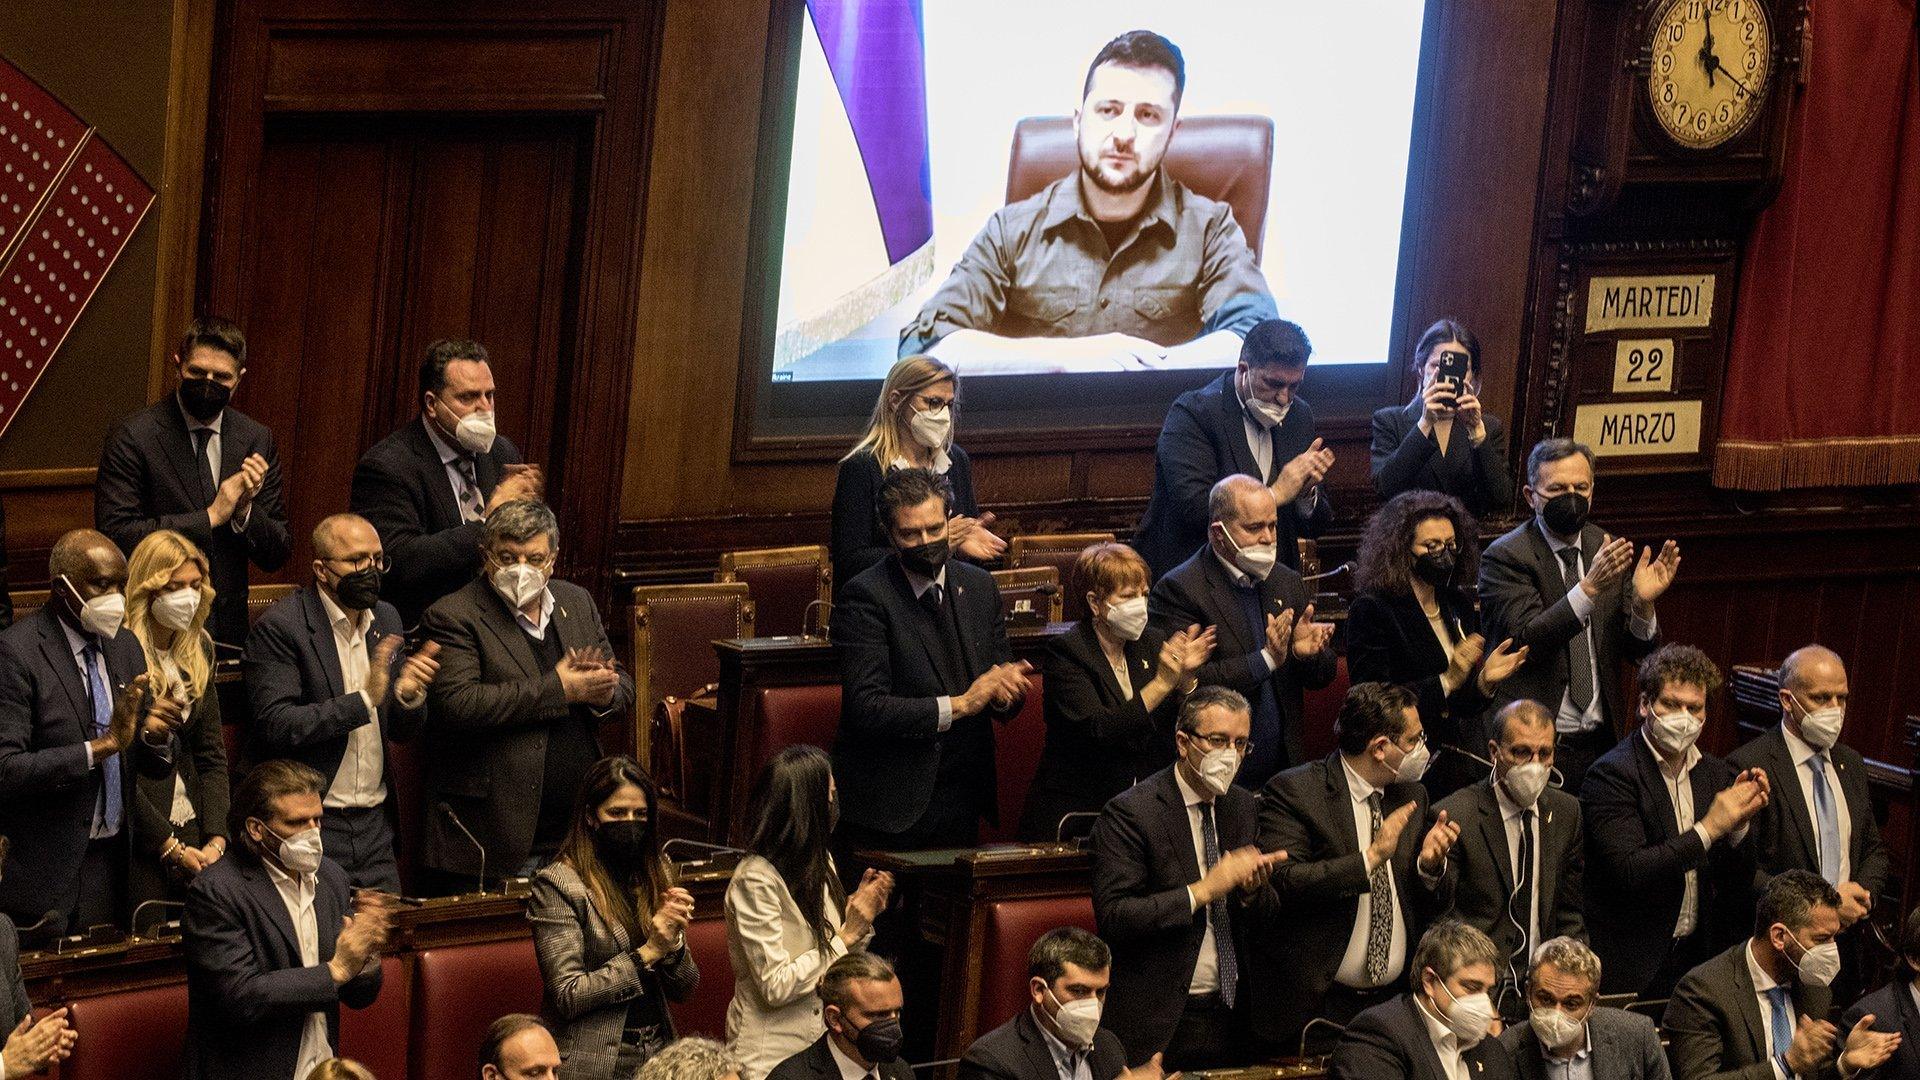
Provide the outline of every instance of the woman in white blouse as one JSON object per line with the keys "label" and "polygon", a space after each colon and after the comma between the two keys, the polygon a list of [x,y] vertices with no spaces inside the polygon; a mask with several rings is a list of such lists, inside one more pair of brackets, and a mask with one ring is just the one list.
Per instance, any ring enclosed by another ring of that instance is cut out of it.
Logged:
{"label": "woman in white blouse", "polygon": [[780,1062],[810,1046],[825,1031],[815,987],[827,967],[840,956],[864,948],[871,936],[873,921],[885,907],[893,886],[892,875],[868,869],[854,894],[846,896],[827,848],[838,815],[829,757],[817,747],[803,745],[785,748],[762,770],[753,795],[754,826],[746,846],[751,853],[737,867],[725,896],[729,957],[737,981],[727,1017],[728,1042],[743,1064],[741,1080],[760,1080]]}

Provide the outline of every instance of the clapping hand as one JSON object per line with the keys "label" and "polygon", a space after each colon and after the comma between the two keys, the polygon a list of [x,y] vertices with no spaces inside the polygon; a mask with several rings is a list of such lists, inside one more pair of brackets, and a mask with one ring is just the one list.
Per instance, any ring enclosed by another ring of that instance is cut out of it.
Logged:
{"label": "clapping hand", "polygon": [[1173,689],[1185,685],[1209,659],[1216,645],[1216,628],[1210,626],[1203,629],[1196,623],[1184,629],[1177,631],[1163,643],[1159,653],[1157,674]]}
{"label": "clapping hand", "polygon": [[1901,1043],[1902,1037],[1899,1032],[1885,1033],[1871,1030],[1876,1018],[1872,1013],[1863,1016],[1849,1032],[1841,1052],[1839,1064],[1846,1075],[1856,1076],[1865,1071],[1875,1069],[1887,1062]]}
{"label": "clapping hand", "polygon": [[960,554],[975,561],[984,562],[997,558],[1007,550],[1007,542],[989,530],[988,526],[995,520],[995,516],[990,511],[977,518],[958,516],[950,518],[948,524],[948,537],[951,547]]}
{"label": "clapping hand", "polygon": [[1474,632],[1455,644],[1445,676],[1445,681],[1448,686],[1456,688],[1465,684],[1472,675],[1484,655],[1485,640],[1483,635]]}
{"label": "clapping hand", "polygon": [[1459,836],[1460,828],[1457,823],[1450,820],[1447,810],[1440,810],[1437,815],[1435,822],[1423,839],[1418,863],[1421,871],[1429,875],[1436,875],[1443,869],[1447,855]]}
{"label": "clapping hand", "polygon": [[36,1020],[30,1010],[9,1035],[0,1051],[5,1063],[4,1080],[17,1080],[40,1072],[70,1056],[79,1034],[68,1022],[68,1008],[62,1007]]}
{"label": "clapping hand", "polygon": [[851,947],[864,938],[888,903],[894,886],[893,874],[869,867],[863,873],[860,885],[847,900],[841,931],[842,940]]}
{"label": "clapping hand", "polygon": [[1508,637],[1500,643],[1491,654],[1487,655],[1481,665],[1478,677],[1479,685],[1483,694],[1491,695],[1493,687],[1511,676],[1524,663],[1531,646],[1524,646],[1514,651],[1513,640]]}
{"label": "clapping hand", "polygon": [[1277,501],[1283,505],[1296,499],[1321,482],[1333,466],[1335,459],[1333,451],[1324,447],[1324,440],[1316,437],[1307,450],[1289,460],[1281,469],[1272,486]]}
{"label": "clapping hand", "polygon": [[1318,656],[1331,639],[1335,628],[1332,623],[1314,622],[1315,606],[1309,603],[1291,628],[1290,639],[1292,656],[1305,659]]}
{"label": "clapping hand", "polygon": [[650,964],[676,952],[684,942],[684,932],[694,913],[694,899],[689,890],[676,886],[665,889],[658,907],[648,919],[648,937],[640,951],[642,962]]}
{"label": "clapping hand", "polygon": [[1643,548],[1633,571],[1633,591],[1636,604],[1642,607],[1648,607],[1669,588],[1676,576],[1681,561],[1679,547],[1674,540],[1666,540],[1656,558],[1651,547]]}
{"label": "clapping hand", "polygon": [[1589,598],[1598,598],[1600,594],[1618,583],[1625,575],[1633,560],[1633,544],[1624,538],[1609,537],[1605,539],[1580,583],[1581,588]]}
{"label": "clapping hand", "polygon": [[556,667],[566,701],[571,704],[587,704],[596,708],[605,708],[611,704],[619,682],[619,672],[604,649],[595,646],[582,649],[570,649]]}

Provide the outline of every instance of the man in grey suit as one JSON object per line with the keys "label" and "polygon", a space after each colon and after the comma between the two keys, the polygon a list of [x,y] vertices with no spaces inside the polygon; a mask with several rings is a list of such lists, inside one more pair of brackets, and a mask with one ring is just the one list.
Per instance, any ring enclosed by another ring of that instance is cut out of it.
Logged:
{"label": "man in grey suit", "polygon": [[1519,1080],[1670,1080],[1671,1073],[1652,1019],[1620,1009],[1597,1006],[1602,971],[1600,958],[1578,939],[1563,936],[1548,940],[1535,952],[1527,983],[1528,1019],[1507,1027],[1499,1039],[1513,1056]]}
{"label": "man in grey suit", "polygon": [[559,528],[552,511],[539,502],[519,499],[496,508],[484,522],[484,575],[433,604],[422,619],[423,632],[440,646],[438,674],[430,689],[425,735],[427,820],[423,841],[423,864],[438,877],[429,889],[450,895],[476,882],[488,867],[515,876],[532,874],[554,854],[569,825],[575,790],[589,767],[602,756],[596,732],[601,719],[632,709],[634,680],[613,662],[611,647],[592,598],[584,589],[552,577],[559,551]]}

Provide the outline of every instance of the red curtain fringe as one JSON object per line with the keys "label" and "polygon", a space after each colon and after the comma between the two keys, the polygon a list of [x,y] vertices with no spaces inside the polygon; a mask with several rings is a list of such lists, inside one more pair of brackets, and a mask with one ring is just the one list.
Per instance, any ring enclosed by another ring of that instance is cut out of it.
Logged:
{"label": "red curtain fringe", "polygon": [[1920,483],[1920,435],[1836,438],[1776,441],[1721,440],[1717,445],[1712,478],[1715,486],[1737,490],[1774,491],[1792,488],[1836,486],[1872,486]]}

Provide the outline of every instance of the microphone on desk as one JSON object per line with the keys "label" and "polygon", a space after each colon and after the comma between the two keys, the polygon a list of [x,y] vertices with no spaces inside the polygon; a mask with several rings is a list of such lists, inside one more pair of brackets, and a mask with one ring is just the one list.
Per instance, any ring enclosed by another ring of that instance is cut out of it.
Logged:
{"label": "microphone on desk", "polygon": [[48,910],[40,919],[30,925],[17,928],[17,936],[24,941],[29,935],[47,935],[57,940],[65,930],[65,916],[57,910]]}
{"label": "microphone on desk", "polygon": [[1065,842],[1065,828],[1070,821],[1083,818],[1094,819],[1099,818],[1099,812],[1088,811],[1071,812],[1062,816],[1056,824],[1056,842]]}
{"label": "microphone on desk", "polygon": [[436,809],[452,822],[466,837],[478,851],[480,859],[480,866],[478,878],[478,894],[486,895],[485,874],[487,854],[485,847],[465,825],[449,803],[442,801],[437,804]]}
{"label": "microphone on desk", "polygon": [[1300,579],[1304,582],[1311,582],[1333,577],[1354,570],[1355,562],[1349,561],[1321,573],[1306,576]]}
{"label": "microphone on desk", "polygon": [[[140,917],[143,911],[150,907],[172,907],[177,908],[184,912],[185,905],[183,901],[164,899],[149,899],[136,906],[132,913],[130,920],[131,936],[136,938],[140,937]],[[159,925],[165,925],[163,919]]]}
{"label": "microphone on desk", "polygon": [[745,855],[750,853],[740,848],[710,843],[687,838],[673,838],[661,843],[661,857],[667,857],[670,849],[677,845],[683,845],[717,853],[726,854]]}
{"label": "microphone on desk", "polygon": [[1308,1034],[1318,1026],[1330,1027],[1340,1034],[1345,1032],[1346,1026],[1325,1017],[1313,1017],[1302,1030],[1298,1051],[1298,1056],[1304,1060],[1307,1056],[1307,1049]]}
{"label": "microphone on desk", "polygon": [[[802,627],[802,637],[828,638],[833,605],[831,601],[817,599],[808,603],[803,610]],[[817,611],[819,615],[816,632],[808,632],[809,621]]]}

